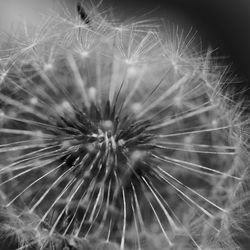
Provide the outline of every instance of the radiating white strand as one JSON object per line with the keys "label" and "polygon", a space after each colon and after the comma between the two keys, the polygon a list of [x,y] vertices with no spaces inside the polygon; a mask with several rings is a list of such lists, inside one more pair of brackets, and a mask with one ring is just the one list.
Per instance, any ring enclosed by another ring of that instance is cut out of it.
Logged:
{"label": "radiating white strand", "polygon": [[[191,188],[185,185],[174,177],[159,167],[157,169],[162,173],[166,175],[175,181],[179,184],[187,189],[201,198],[210,204],[214,207],[215,207],[222,212],[226,213],[227,211],[206,198]],[[184,196],[190,200],[191,202],[197,204],[195,205],[200,207],[200,206],[190,199],[190,198],[174,185],[167,180],[163,175],[160,175],[162,178],[172,186],[179,192]],[[211,216],[211,214],[207,212],[205,213]],[[204,211],[203,207],[202,210],[203,211]],[[213,216],[212,217],[213,219]]]}
{"label": "radiating white strand", "polygon": [[212,105],[205,107],[188,113],[188,114],[172,119],[167,119],[166,121],[154,126],[150,127],[151,130],[159,129],[165,127],[179,122],[183,120],[194,116],[199,115],[206,112],[210,111],[216,108],[216,105]]}
{"label": "radiating white strand", "polygon": [[125,244],[126,228],[127,212],[126,204],[126,200],[125,196],[124,187],[122,187],[122,191],[123,203],[123,224],[122,235],[120,247],[121,250],[124,250]]}
{"label": "radiating white strand", "polygon": [[[55,168],[54,168],[37,179],[29,185],[21,192],[6,205],[7,207],[9,206],[19,197],[27,190],[32,186],[38,182],[42,179],[50,174],[60,168],[63,164],[60,164],[60,165]],[[38,167],[43,167],[48,165],[46,164],[42,165]],[[29,210],[32,212],[33,212],[33,209]]]}
{"label": "radiating white strand", "polygon": [[[215,173],[219,175],[220,176],[224,176],[232,178],[240,181],[242,179],[236,176],[233,176],[227,173],[222,172],[214,169],[210,168],[197,164],[190,162],[177,159],[173,158],[174,157],[170,157],[164,156],[165,157],[160,157],[154,154],[151,154],[153,157],[164,162],[171,163],[185,168],[186,167],[185,164],[189,165],[196,168],[201,169]],[[191,168],[187,167],[188,169],[192,170]],[[206,174],[204,171],[203,174]]]}

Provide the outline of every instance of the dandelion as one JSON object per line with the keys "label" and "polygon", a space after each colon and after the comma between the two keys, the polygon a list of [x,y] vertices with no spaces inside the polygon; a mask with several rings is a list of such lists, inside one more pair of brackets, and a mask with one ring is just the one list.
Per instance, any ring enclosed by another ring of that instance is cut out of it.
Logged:
{"label": "dandelion", "polygon": [[20,218],[25,214],[36,215],[32,225],[37,234],[18,245],[18,249],[28,249],[35,242],[37,249],[93,249],[162,249],[205,249],[208,239],[220,232],[220,221],[228,212],[227,208],[232,190],[241,180],[241,170],[236,159],[244,141],[243,129],[245,121],[236,117],[233,100],[222,93],[220,83],[224,77],[210,58],[212,52],[208,51],[206,56],[194,52],[190,47],[194,39],[192,32],[185,35],[176,31],[177,40],[171,40],[146,22],[137,22],[118,27],[115,22],[103,18],[94,6],[90,7],[77,4],[75,14],[65,8],[54,13],[43,12],[36,22],[23,21],[18,23],[16,28],[2,34],[1,43],[1,70],[0,103],[1,110],[0,147],[1,166],[0,171],[1,188],[7,195],[5,209],[18,208],[16,217]]}

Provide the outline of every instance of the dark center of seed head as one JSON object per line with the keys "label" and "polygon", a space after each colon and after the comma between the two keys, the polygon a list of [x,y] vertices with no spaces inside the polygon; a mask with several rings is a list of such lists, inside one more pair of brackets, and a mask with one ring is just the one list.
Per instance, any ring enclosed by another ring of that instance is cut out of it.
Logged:
{"label": "dark center of seed head", "polygon": [[105,120],[101,122],[100,125],[101,130],[105,133],[106,131],[107,133],[109,138],[110,137],[111,137],[113,130],[113,122],[110,120]]}

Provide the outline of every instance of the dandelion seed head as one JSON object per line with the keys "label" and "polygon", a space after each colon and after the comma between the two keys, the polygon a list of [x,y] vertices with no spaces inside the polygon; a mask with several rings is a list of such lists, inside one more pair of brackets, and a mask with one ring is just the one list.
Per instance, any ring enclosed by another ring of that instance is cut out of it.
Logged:
{"label": "dandelion seed head", "polygon": [[[15,206],[21,208],[24,203],[30,214],[38,213],[34,225],[41,236],[32,236],[40,246],[57,249],[85,246],[85,240],[98,239],[96,249],[129,249],[148,249],[143,239],[156,234],[159,243],[153,242],[158,250],[189,245],[191,249],[202,249],[205,228],[217,215],[225,214],[228,197],[228,185],[236,185],[240,178],[232,165],[237,148],[234,141],[227,141],[232,130],[238,136],[241,124],[231,109],[233,101],[222,93],[217,83],[222,77],[213,67],[208,69],[207,58],[193,52],[187,53],[194,37],[191,33],[182,38],[176,33],[177,38],[171,40],[162,38],[158,31],[140,23],[118,26],[102,17],[95,7],[84,9],[85,4],[75,6],[79,15],[75,16],[67,9],[43,16],[43,22],[20,22],[19,32],[11,32],[11,47],[6,56],[10,66],[2,80],[0,99],[1,116],[4,121],[1,125],[0,158],[3,162],[0,171],[0,185],[5,190],[12,189],[8,196],[7,207]],[[1,47],[6,50],[7,40],[2,40]],[[216,222],[211,231],[220,230]],[[219,190],[226,195],[218,195]]]}

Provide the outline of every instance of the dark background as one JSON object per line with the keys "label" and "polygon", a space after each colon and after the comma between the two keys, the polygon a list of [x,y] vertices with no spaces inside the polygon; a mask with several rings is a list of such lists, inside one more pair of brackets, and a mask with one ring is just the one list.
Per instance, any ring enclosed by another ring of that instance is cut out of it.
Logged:
{"label": "dark background", "polygon": [[250,86],[250,72],[249,68],[250,62],[250,0],[156,0],[152,1],[130,0],[125,1],[113,0],[107,2],[104,0],[105,7],[112,7],[116,17],[124,18],[125,21],[128,16],[135,16],[139,17],[146,13],[145,18],[150,18],[155,17],[160,18],[178,23],[184,27],[188,27],[192,26],[197,29],[204,45],[211,44],[213,48],[217,48],[217,54],[220,56],[226,56],[227,58],[226,63],[232,65],[232,69],[241,79],[241,86],[247,87]]}

